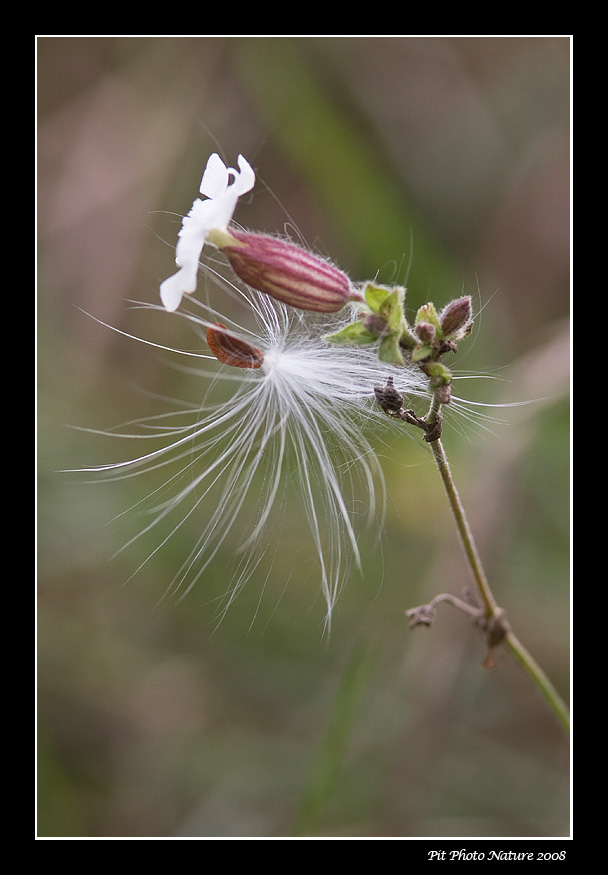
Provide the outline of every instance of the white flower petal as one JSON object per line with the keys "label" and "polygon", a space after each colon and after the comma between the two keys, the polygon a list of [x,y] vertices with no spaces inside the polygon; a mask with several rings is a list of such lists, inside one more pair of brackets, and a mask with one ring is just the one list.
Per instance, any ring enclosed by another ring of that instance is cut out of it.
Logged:
{"label": "white flower petal", "polygon": [[202,201],[197,198],[188,214],[183,220],[182,227],[179,232],[176,250],[176,263],[181,266],[197,264],[207,235],[216,225],[215,213],[217,212],[214,200]]}
{"label": "white flower petal", "polygon": [[202,201],[202,206],[208,208],[209,213],[206,219],[208,226],[207,232],[213,229],[226,229],[232,218],[239,198],[251,189],[255,183],[255,173],[243,156],[239,156],[238,160],[240,173],[233,168],[227,168],[227,173],[234,175],[234,181],[229,185],[211,201]]}
{"label": "white flower petal", "polygon": [[160,292],[161,300],[165,309],[171,312],[176,311],[181,302],[182,297],[185,292],[184,283],[184,272],[181,268],[179,271],[161,283],[160,288]]}
{"label": "white flower petal", "polygon": [[[208,160],[199,191],[209,199],[203,200],[199,198],[195,200],[188,214],[183,220],[176,247],[176,263],[182,270],[161,284],[161,299],[167,310],[176,310],[184,293],[195,292],[198,267],[202,250],[208,235],[213,230],[225,230],[232,219],[239,197],[251,189],[255,183],[255,172],[241,154],[238,158],[239,171],[227,167],[217,153],[213,153]],[[229,184],[232,175],[235,179]]]}
{"label": "white flower petal", "polygon": [[200,187],[200,193],[212,199],[217,197],[225,191],[229,182],[229,172],[226,166],[217,153],[213,153],[209,158],[202,179]]}
{"label": "white flower petal", "polygon": [[234,185],[238,187],[239,196],[251,190],[255,183],[255,172],[243,156],[239,154],[238,159],[238,163],[241,173],[235,176],[235,180]]}

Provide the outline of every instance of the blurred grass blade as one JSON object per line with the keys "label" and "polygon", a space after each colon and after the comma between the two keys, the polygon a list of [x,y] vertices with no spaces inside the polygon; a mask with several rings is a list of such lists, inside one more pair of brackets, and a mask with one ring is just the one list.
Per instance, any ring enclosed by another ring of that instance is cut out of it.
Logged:
{"label": "blurred grass blade", "polygon": [[325,732],[311,766],[307,784],[302,795],[294,823],[293,836],[308,836],[315,835],[324,810],[328,803],[338,779],[359,706],[369,682],[375,658],[364,646],[360,645],[355,650],[345,671],[337,693]]}

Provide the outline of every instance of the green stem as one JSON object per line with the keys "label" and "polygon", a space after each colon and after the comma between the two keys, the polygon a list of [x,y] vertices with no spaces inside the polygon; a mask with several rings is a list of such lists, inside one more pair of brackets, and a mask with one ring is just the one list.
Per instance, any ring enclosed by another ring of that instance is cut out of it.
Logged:
{"label": "green stem", "polygon": [[[429,443],[445,488],[466,557],[472,572],[483,605],[486,620],[499,619],[503,612],[497,605],[487,580],[462,503],[458,494],[441,440],[437,439]],[[546,675],[509,628],[503,640],[503,644],[524,669],[532,680],[564,727],[569,730],[569,713],[566,705]],[[435,411],[433,405],[429,415]]]}
{"label": "green stem", "polygon": [[565,729],[569,731],[570,727],[570,716],[567,706],[547,676],[513,633],[509,630],[503,644],[529,675],[546,700]]}
{"label": "green stem", "polygon": [[429,444],[432,450],[451,508],[465,553],[483,603],[486,619],[496,615],[498,606],[493,596],[482,566],[465,512],[455,485],[441,440],[439,439]]}

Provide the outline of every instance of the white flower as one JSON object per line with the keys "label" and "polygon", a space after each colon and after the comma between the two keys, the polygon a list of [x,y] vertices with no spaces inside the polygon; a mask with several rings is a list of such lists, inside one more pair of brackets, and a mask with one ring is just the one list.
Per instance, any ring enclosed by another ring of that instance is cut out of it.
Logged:
{"label": "white flower", "polygon": [[[247,330],[220,316],[215,308],[191,298],[202,314],[178,312],[208,338],[220,361],[208,354],[207,347],[200,355],[209,362],[197,373],[207,381],[226,380],[231,396],[217,403],[207,402],[144,420],[123,437],[140,440],[164,438],[164,445],[123,462],[92,469],[125,477],[168,466],[171,472],[159,493],[148,496],[154,513],[143,531],[159,530],[159,550],[190,516],[200,514],[200,534],[167,589],[187,592],[202,578],[220,549],[235,557],[234,577],[220,614],[226,609],[255,570],[267,549],[280,549],[280,513],[299,502],[308,526],[310,553],[299,553],[299,566],[314,558],[324,597],[328,623],[342,585],[359,559],[358,532],[361,521],[382,523],[384,485],[378,459],[367,434],[370,426],[387,425],[388,419],[375,402],[374,388],[392,375],[397,389],[406,396],[426,394],[426,382],[418,370],[379,363],[377,350],[331,345],[323,339],[327,332],[343,326],[344,318],[304,314],[257,292],[234,290],[255,320],[254,330]],[[298,541],[306,534],[298,529]]]}
{"label": "white flower", "polygon": [[[239,197],[252,189],[255,183],[255,173],[249,164],[241,154],[238,158],[239,171],[227,167],[216,152],[209,157],[199,190],[208,200],[195,199],[189,214],[183,219],[182,227],[179,232],[175,260],[179,270],[160,285],[161,300],[167,310],[174,311],[178,308],[185,293],[190,294],[196,290],[200,256],[205,242],[210,232],[218,230],[226,230],[235,210]],[[230,184],[230,176],[234,177]]]}

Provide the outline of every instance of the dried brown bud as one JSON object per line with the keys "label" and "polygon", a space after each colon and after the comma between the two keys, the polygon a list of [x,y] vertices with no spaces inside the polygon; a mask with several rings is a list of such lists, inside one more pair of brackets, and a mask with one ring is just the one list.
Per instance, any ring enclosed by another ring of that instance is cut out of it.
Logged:
{"label": "dried brown bud", "polygon": [[389,377],[385,386],[378,386],[374,388],[375,397],[377,402],[386,413],[397,413],[401,410],[403,403],[403,397],[394,386],[393,378]]}
{"label": "dried brown bud", "polygon": [[435,608],[431,603],[419,606],[415,608],[407,610],[405,613],[409,620],[408,628],[415,628],[420,625],[430,627],[433,623],[435,616]]}

